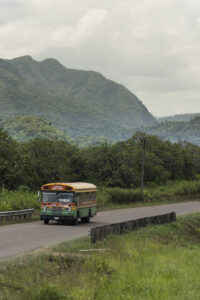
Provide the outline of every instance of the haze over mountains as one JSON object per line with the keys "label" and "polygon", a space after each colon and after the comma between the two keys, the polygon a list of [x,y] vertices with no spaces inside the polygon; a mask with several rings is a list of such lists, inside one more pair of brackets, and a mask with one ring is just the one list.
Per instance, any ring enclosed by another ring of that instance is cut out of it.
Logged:
{"label": "haze over mountains", "polygon": [[0,119],[7,120],[19,116],[38,116],[43,118],[57,128],[64,131],[69,137],[86,136],[103,136],[107,138],[112,138],[121,130],[120,138],[123,137],[123,132],[128,131],[141,126],[153,124],[157,121],[153,116],[136,96],[123,86],[107,79],[98,72],[67,69],[55,59],[47,59],[41,62],[37,62],[29,56],[25,56],[9,60],[0,59],[0,106],[1,104]]}

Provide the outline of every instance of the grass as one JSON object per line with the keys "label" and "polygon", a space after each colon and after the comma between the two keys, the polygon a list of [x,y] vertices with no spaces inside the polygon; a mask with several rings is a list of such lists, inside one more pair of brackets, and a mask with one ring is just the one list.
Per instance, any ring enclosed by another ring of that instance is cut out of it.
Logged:
{"label": "grass", "polygon": [[196,180],[190,181],[183,180],[181,181],[173,181],[169,182],[164,185],[156,186],[149,186],[144,188],[144,195],[142,200],[140,189],[133,189],[111,188],[99,188],[98,197],[98,210],[105,210],[117,208],[127,207],[140,206],[151,205],[182,201],[190,199],[200,198],[200,180]]}
{"label": "grass", "polygon": [[[47,300],[54,299],[83,300],[94,300],[151,299],[175,299],[199,299],[200,291],[200,275],[199,271],[200,265],[199,257],[200,249],[200,214],[191,214],[186,216],[178,217],[177,222],[158,226],[149,226],[122,236],[111,236],[94,246],[90,244],[89,239],[85,238],[63,243],[47,249],[45,253],[37,253],[5,262],[0,265],[0,299],[42,299]],[[80,249],[86,249],[91,247],[102,248],[110,248],[112,251],[82,255],[78,254]]]}
{"label": "grass", "polygon": [[2,220],[0,226],[3,225],[19,223],[31,222],[39,220],[39,215],[38,211],[40,207],[40,203],[38,201],[37,197],[37,193],[26,190],[22,190],[10,191],[3,189],[1,190],[0,191],[0,212],[6,211],[19,210],[31,208],[35,208],[35,212],[32,216],[25,219],[24,218],[20,219],[8,219],[2,218]]}
{"label": "grass", "polygon": [[0,211],[4,211],[19,210],[26,209],[30,208],[39,209],[40,205],[37,198],[37,193],[29,191],[30,190],[22,190],[10,191],[3,189],[1,190],[0,191]]}

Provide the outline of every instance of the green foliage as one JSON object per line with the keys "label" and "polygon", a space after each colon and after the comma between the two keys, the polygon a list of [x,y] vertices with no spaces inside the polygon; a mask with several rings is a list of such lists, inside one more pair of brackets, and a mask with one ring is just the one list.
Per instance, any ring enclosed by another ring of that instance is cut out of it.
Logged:
{"label": "green foliage", "polygon": [[[30,186],[32,189],[36,188],[38,189],[43,184],[47,182],[61,182],[80,181],[83,172],[82,165],[82,158],[80,157],[78,147],[67,144],[63,141],[52,141],[45,139],[35,139],[29,143],[24,146],[24,152],[29,158],[29,164],[26,169],[24,175],[23,180],[23,184]],[[26,171],[29,174],[26,177]]]}
{"label": "green foliage", "polygon": [[26,142],[35,138],[44,138],[52,140],[63,140],[67,142],[70,141],[69,137],[62,131],[57,129],[49,123],[41,118],[40,117],[26,116],[20,116],[22,117],[17,117],[0,121],[0,126],[2,126],[6,132],[16,140],[22,142]]}
{"label": "green foliage", "polygon": [[56,286],[44,286],[46,287],[41,287],[40,286],[39,291],[35,292],[31,295],[30,294],[26,295],[25,295],[24,299],[28,299],[25,297],[27,297],[31,300],[31,299],[36,300],[69,300],[73,298],[69,297],[68,297],[63,294]]}
{"label": "green foliage", "polygon": [[139,202],[143,201],[141,193],[139,189],[132,190],[130,189],[112,188],[113,189],[109,188],[111,189],[106,189],[106,190],[108,194],[108,201],[115,204],[125,204]]}
{"label": "green foliage", "polygon": [[31,208],[38,209],[40,208],[40,204],[38,201],[37,197],[37,193],[28,191],[17,190],[15,191],[10,191],[3,189],[5,190],[0,190],[0,211],[18,210]]}
{"label": "green foliage", "polygon": [[20,183],[20,177],[22,173],[23,160],[23,156],[21,154],[18,150],[18,146],[5,132],[0,129],[0,184],[1,186],[5,186],[9,188],[16,188]]}
{"label": "green foliage", "polygon": [[200,180],[196,180],[190,181],[183,180],[181,181],[170,181],[163,185],[157,185],[153,184],[145,187],[143,193],[143,198],[141,192],[139,188],[134,189],[114,188],[100,188],[98,196],[98,206],[100,209],[104,208],[108,208],[117,207],[120,205],[132,204],[140,202],[148,203],[153,202],[157,202],[179,200],[180,195],[182,200],[184,195],[186,199],[188,196],[196,195],[200,194]]}

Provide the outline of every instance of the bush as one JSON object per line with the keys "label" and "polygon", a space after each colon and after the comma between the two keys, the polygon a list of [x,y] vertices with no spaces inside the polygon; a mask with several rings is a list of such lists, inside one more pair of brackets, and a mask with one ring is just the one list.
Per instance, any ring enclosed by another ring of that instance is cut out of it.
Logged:
{"label": "bush", "polygon": [[36,292],[30,296],[29,295],[29,299],[40,300],[68,300],[73,299],[66,296],[55,286],[48,286],[44,287],[40,287],[38,292]]}
{"label": "bush", "polygon": [[181,181],[171,181],[164,185],[158,186],[150,185],[149,187],[145,187],[143,194],[143,200],[142,197],[141,192],[139,188],[135,189],[111,188],[106,188],[100,191],[98,198],[98,207],[105,207],[111,204],[128,204],[140,202],[144,201],[145,202],[159,201],[161,200],[172,199],[174,200],[176,196],[184,196],[200,193],[200,180],[188,181],[185,180]]}
{"label": "bush", "polygon": [[113,188],[111,189],[107,189],[109,200],[110,202],[118,204],[126,204],[131,203],[138,202],[142,201],[142,197],[141,193],[139,189],[125,189],[117,188]]}

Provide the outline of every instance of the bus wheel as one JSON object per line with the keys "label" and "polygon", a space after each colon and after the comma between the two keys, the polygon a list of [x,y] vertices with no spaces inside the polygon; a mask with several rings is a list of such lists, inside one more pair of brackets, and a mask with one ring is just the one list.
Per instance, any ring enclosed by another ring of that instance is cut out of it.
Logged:
{"label": "bus wheel", "polygon": [[78,225],[78,218],[75,218],[72,222],[72,223],[74,226]]}
{"label": "bus wheel", "polygon": [[49,224],[49,219],[44,219],[44,224]]}
{"label": "bus wheel", "polygon": [[85,219],[85,223],[90,223],[91,213],[91,211],[89,211],[89,213],[87,217]]}
{"label": "bus wheel", "polygon": [[79,211],[76,217],[72,222],[72,224],[76,226],[77,224],[78,226]]}

